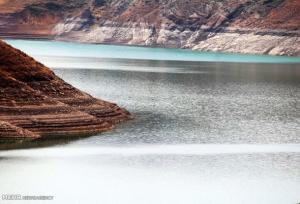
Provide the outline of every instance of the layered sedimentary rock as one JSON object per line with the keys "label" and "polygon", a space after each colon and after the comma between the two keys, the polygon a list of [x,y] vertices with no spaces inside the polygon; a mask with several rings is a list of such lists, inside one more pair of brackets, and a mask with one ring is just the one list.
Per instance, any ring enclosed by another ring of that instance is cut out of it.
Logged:
{"label": "layered sedimentary rock", "polygon": [[34,133],[19,127],[18,127],[6,122],[0,121],[0,140],[15,139],[35,139],[40,138],[40,136]]}
{"label": "layered sedimentary rock", "polygon": [[28,138],[70,136],[79,136],[88,135],[112,129],[116,123],[130,118],[130,114],[126,110],[119,107],[115,104],[97,99],[71,86],[58,77],[49,69],[24,53],[0,41],[0,138]]}
{"label": "layered sedimentary rock", "polygon": [[294,0],[166,0],[87,0],[83,1],[75,0],[25,0],[21,2],[16,0],[0,3],[0,33],[5,36],[36,37],[47,37],[62,40],[96,43],[108,43],[153,46],[165,47],[186,48],[208,51],[219,51],[261,54],[283,55],[300,56],[300,0]]}

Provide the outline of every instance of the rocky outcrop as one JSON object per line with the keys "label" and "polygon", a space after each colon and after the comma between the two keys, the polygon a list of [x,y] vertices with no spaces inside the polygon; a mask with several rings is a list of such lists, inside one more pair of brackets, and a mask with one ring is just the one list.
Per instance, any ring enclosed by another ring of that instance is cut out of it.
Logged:
{"label": "rocky outcrop", "polygon": [[59,40],[76,41],[94,43],[109,43],[180,48],[188,48],[197,50],[235,52],[263,54],[300,56],[300,1],[296,0],[226,0],[222,1],[212,0],[93,0],[86,1],[70,0],[41,1],[36,0],[26,0],[19,3],[8,1],[0,6],[0,11],[4,11],[0,20],[2,19],[2,35],[8,35],[13,36],[19,33],[26,37],[46,36]]}
{"label": "rocky outcrop", "polygon": [[24,53],[11,47],[3,42],[0,42],[0,139],[6,138],[34,138],[45,137],[49,138],[67,136],[83,136],[97,133],[112,129],[119,122],[130,118],[130,114],[126,110],[119,107],[115,104],[96,99],[89,95],[76,89],[59,78],[49,69]]}

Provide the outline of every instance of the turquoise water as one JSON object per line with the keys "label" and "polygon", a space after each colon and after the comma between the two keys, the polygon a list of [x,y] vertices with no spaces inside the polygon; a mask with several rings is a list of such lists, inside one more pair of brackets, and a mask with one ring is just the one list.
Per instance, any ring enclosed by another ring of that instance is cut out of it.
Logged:
{"label": "turquoise water", "polygon": [[273,56],[253,55],[229,54],[222,53],[204,52],[180,49],[151,48],[128,46],[123,46],[92,44],[86,44],[63,42],[40,41],[24,40],[6,40],[9,44],[22,50],[31,55],[54,56],[62,56],[104,58],[136,59],[157,60],[171,60],[186,61],[231,62],[263,63],[300,63],[300,57]]}

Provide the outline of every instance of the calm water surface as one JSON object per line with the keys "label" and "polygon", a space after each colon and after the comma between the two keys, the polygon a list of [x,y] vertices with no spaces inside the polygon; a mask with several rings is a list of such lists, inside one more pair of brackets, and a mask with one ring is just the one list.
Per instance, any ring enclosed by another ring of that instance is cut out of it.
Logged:
{"label": "calm water surface", "polygon": [[[54,195],[54,200],[48,203],[68,203],[165,204],[236,203],[281,204],[300,203],[300,71],[299,58],[264,57],[215,54],[176,50],[45,42],[19,41],[8,42],[26,51],[55,70],[56,74],[73,85],[102,99],[113,101],[126,108],[135,116],[135,120],[122,124],[114,131],[75,141],[64,141],[51,146],[41,148],[0,151],[0,192],[27,195]],[[39,46],[45,48],[40,52]]]}

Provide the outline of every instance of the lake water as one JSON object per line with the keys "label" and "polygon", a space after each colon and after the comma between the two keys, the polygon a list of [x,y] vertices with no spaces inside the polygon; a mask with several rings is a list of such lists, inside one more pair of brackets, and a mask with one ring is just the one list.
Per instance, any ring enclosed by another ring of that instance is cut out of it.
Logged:
{"label": "lake water", "polygon": [[8,42],[32,55],[55,70],[56,74],[73,85],[99,98],[116,102],[127,109],[135,116],[135,120],[122,124],[115,130],[84,139],[69,141],[55,141],[50,144],[35,144],[39,148],[0,151],[0,193],[5,194],[40,195],[54,195],[54,201],[34,201],[31,203],[147,204],[197,204],[201,203],[222,204],[295,204],[300,202],[300,58],[237,55],[214,53],[205,53],[173,49],[161,49],[118,46],[77,44],[69,43],[37,41],[8,41]]}

